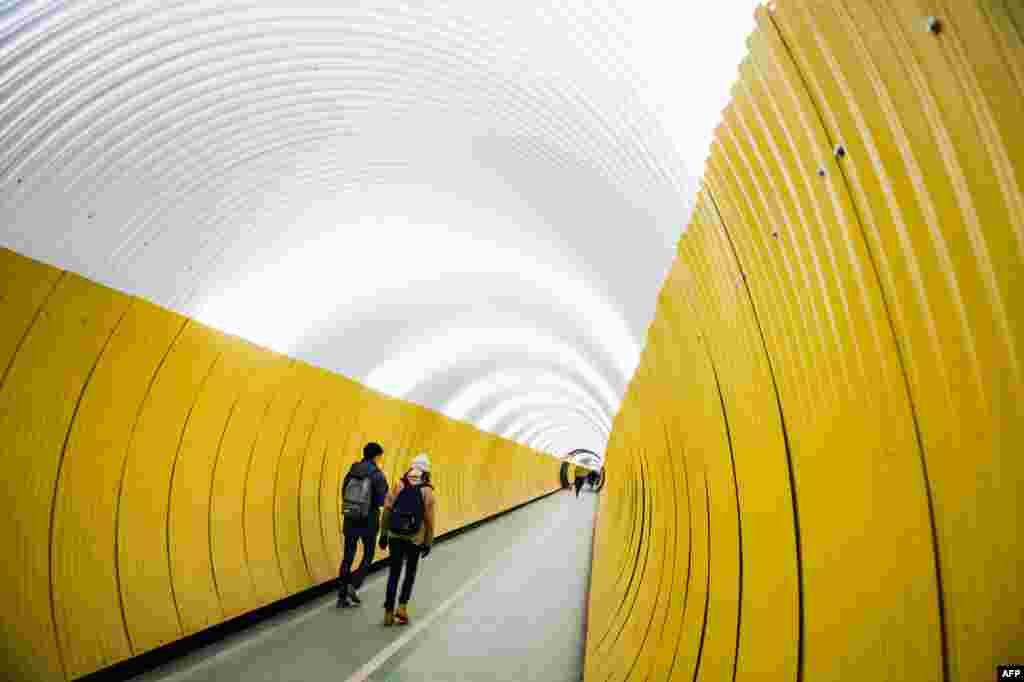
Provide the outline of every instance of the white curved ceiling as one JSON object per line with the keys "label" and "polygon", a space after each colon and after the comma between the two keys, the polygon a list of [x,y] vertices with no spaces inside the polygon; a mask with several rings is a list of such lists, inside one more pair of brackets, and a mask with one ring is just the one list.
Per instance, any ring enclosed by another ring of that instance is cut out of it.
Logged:
{"label": "white curved ceiling", "polygon": [[614,413],[637,361],[656,298],[686,220],[710,136],[752,27],[753,0],[708,3],[527,1],[517,2],[155,0],[0,2],[0,240],[9,248],[82,274],[394,394],[558,454],[577,447],[603,452]]}

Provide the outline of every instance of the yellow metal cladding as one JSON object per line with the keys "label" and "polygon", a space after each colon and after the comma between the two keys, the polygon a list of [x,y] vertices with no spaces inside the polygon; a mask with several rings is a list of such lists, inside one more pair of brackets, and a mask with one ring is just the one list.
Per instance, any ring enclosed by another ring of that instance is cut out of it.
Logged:
{"label": "yellow metal cladding", "polygon": [[1017,661],[1024,639],[1022,520],[1024,421],[1021,375],[1024,272],[1024,5],[1010,1],[781,0],[757,12],[757,29],[715,138],[695,210],[662,293],[644,354],[614,425],[607,456],[608,483],[601,497],[588,621],[586,679],[971,680],[991,678],[997,665]]}
{"label": "yellow metal cladding", "polygon": [[449,531],[557,489],[556,460],[428,410],[377,394],[347,379],[266,350],[79,277],[0,248],[0,440],[7,479],[18,483],[0,495],[0,540],[7,553],[0,569],[0,659],[5,680],[73,680],[335,577],[340,559],[339,482],[367,440],[378,440],[385,447],[384,467],[392,481],[420,450],[430,452],[439,500],[439,532]]}

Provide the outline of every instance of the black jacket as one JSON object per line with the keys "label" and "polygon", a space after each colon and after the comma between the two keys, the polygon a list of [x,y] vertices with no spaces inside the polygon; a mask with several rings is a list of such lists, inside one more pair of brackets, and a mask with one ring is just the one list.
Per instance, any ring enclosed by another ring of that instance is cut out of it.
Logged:
{"label": "black jacket", "polygon": [[380,510],[385,501],[389,488],[385,475],[373,461],[364,459],[353,464],[343,480],[340,491],[344,491],[351,477],[370,477],[372,482],[372,496],[370,508],[367,520],[360,522],[345,518],[343,525],[343,533],[347,535],[376,535],[379,529],[380,517]]}

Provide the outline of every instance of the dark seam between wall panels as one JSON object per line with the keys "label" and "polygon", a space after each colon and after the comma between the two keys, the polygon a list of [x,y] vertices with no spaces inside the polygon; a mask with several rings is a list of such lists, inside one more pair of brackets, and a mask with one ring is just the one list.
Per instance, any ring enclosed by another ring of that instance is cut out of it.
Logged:
{"label": "dark seam between wall panels", "polygon": [[[850,186],[850,182],[841,163],[836,163],[840,178],[846,194],[874,276],[887,323],[890,329],[914,430],[925,491],[932,541],[939,613],[940,649],[942,653],[943,679],[948,681],[951,677],[947,637],[946,612],[940,557],[940,546],[935,513],[934,494],[928,471],[924,443],[902,347],[875,255],[872,250],[862,216]],[[835,145],[824,117],[804,74],[801,70],[785,37],[774,17],[769,17],[774,29],[795,71],[800,77],[803,88],[817,117],[821,128],[830,145]]]}
{"label": "dark seam between wall panels", "polygon": [[173,562],[171,556],[171,532],[172,502],[173,489],[176,470],[184,440],[185,434],[189,425],[195,408],[201,396],[206,383],[212,375],[223,354],[219,351],[217,355],[204,376],[197,390],[182,427],[171,468],[167,502],[166,526],[165,530],[168,570],[172,598],[181,631],[185,632],[184,623],[181,616],[174,580]]}
{"label": "dark seam between wall panels", "polygon": [[796,484],[791,449],[782,401],[775,373],[774,364],[768,349],[764,332],[752,294],[746,273],[735,246],[713,193],[708,186],[704,185],[705,192],[714,208],[723,232],[728,242],[741,277],[747,297],[758,331],[770,374],[783,437],[791,496],[794,525],[796,562],[798,585],[798,632],[797,651],[798,657],[797,682],[803,680],[805,626],[804,607],[804,583],[801,539]]}
{"label": "dark seam between wall panels", "polygon": [[[640,524],[637,523],[636,514],[630,514],[629,517],[630,528],[626,542],[624,544],[625,548],[631,546],[633,539],[638,532],[642,532],[643,515],[641,513],[641,520]],[[638,478],[634,475],[629,479],[629,483],[626,489],[626,493],[631,503],[630,507],[635,507],[637,503],[638,497],[636,490],[638,483]],[[629,561],[619,561],[619,569],[617,577],[606,593],[614,593],[615,589],[622,581],[625,575],[626,568],[629,564]],[[595,646],[595,649],[600,648],[612,627],[611,623],[617,615],[617,613],[608,618],[608,623],[607,628],[601,638]]]}
{"label": "dark seam between wall panels", "polygon": [[701,630],[700,642],[698,648],[695,667],[694,670],[693,681],[696,682],[699,673],[706,634],[711,592],[711,572],[712,538],[710,516],[710,494],[707,478],[706,463],[704,469],[704,483],[706,499],[707,552],[706,560],[707,564],[706,573],[706,589],[703,619]]}
{"label": "dark seam between wall panels", "polygon": [[694,531],[692,515],[693,502],[689,485],[689,475],[684,446],[681,459],[686,493],[687,505],[688,541],[687,566],[687,576],[685,585],[680,628],[676,638],[676,644],[674,648],[672,664],[669,670],[669,679],[673,676],[680,646],[685,626],[685,621],[692,574],[693,548],[693,539]]}
{"label": "dark seam between wall panels", "polygon": [[317,502],[317,516],[321,539],[323,545],[324,555],[330,566],[326,532],[323,522],[323,512],[322,507],[323,489],[325,481],[326,468],[330,443],[330,431],[326,439],[321,459],[320,472],[320,478],[318,479]]}
{"label": "dark seam between wall panels", "polygon": [[146,391],[140,404],[131,430],[121,471],[115,510],[114,560],[116,581],[118,586],[118,599],[124,628],[131,652],[135,655],[135,648],[128,625],[123,596],[123,587],[121,583],[119,550],[120,542],[120,515],[124,484],[136,430],[143,411],[149,399],[153,387],[168,357],[191,320],[186,319],[171,342],[150,378]]}
{"label": "dark seam between wall panels", "polygon": [[56,508],[62,472],[68,445],[84,397],[96,370],[117,330],[131,307],[129,303],[114,325],[92,365],[77,397],[60,452],[55,478],[53,495],[51,499],[49,516],[48,549],[49,594],[52,624],[58,658],[63,673],[66,679],[68,672],[57,626],[55,595],[56,589],[53,570],[54,535]]}
{"label": "dark seam between wall panels", "polygon": [[[663,431],[665,440],[667,465],[670,471],[672,506],[672,518],[671,525],[673,538],[670,546],[672,553],[672,565],[670,573],[669,594],[669,603],[665,609],[665,614],[660,631],[664,635],[671,609],[671,596],[674,592],[676,585],[676,571],[678,555],[678,496],[676,482],[676,473],[672,461],[671,446],[668,434],[668,424],[663,422]],[[650,680],[650,672],[645,679]]]}
{"label": "dark seam between wall panels", "polygon": [[[646,515],[647,521],[644,531],[638,539],[637,559],[634,565],[634,573],[636,588],[631,601],[629,598],[632,586],[634,581],[632,577],[626,592],[626,596],[623,605],[628,601],[630,602],[626,613],[610,646],[614,647],[620,640],[622,635],[629,623],[636,608],[640,593],[641,587],[649,561],[651,550],[651,537],[653,526],[653,503],[652,501]],[[641,470],[641,481],[647,481],[645,462],[646,458],[640,454],[639,459]],[[639,575],[636,575],[636,567],[639,562],[640,549],[644,550],[643,562],[640,566]],[[646,508],[648,499],[646,483],[643,487],[643,500]],[[641,654],[638,649],[637,658]]]}
{"label": "dark seam between wall panels", "polygon": [[[1024,42],[1024,31],[1022,31],[1022,27],[1017,24],[1014,12],[1006,10],[1005,14],[1008,21],[1014,28],[1019,38]],[[990,14],[986,13],[986,18],[988,19],[989,23],[994,25],[994,22]]]}
{"label": "dark seam between wall panels", "polygon": [[9,374],[12,369],[19,354],[32,329],[34,328],[43,311],[67,274],[67,271],[61,271],[60,275],[56,278],[50,290],[40,304],[19,340],[3,373],[0,377],[0,390],[2,390]]}
{"label": "dark seam between wall panels", "polygon": [[[719,400],[729,450],[736,505],[738,536],[738,566],[739,570],[738,581],[737,622],[732,680],[735,680],[738,664],[739,643],[741,634],[741,627],[743,584],[743,549],[742,518],[733,442],[727,410],[716,365],[712,354],[707,342],[708,336],[705,329],[698,336],[698,341],[705,351],[715,382],[716,390]],[[686,303],[694,319],[698,319],[696,312],[690,304]]]}
{"label": "dark seam between wall panels", "polygon": [[729,449],[732,471],[736,504],[738,531],[738,566],[739,570],[738,581],[737,619],[735,648],[732,679],[735,680],[738,666],[739,645],[741,633],[743,595],[743,546],[742,517],[734,450],[729,421],[725,401],[716,367],[712,358],[710,350],[705,342],[704,345],[714,376],[722,413]]}
{"label": "dark seam between wall panels", "polygon": [[[319,423],[321,415],[327,403],[325,399],[317,409],[305,446],[302,452],[302,458],[300,463],[298,481],[297,509],[300,551],[306,568],[308,581],[313,583],[313,575],[310,565],[305,547],[302,520],[302,493],[304,469],[313,436]],[[317,495],[318,501],[320,488],[318,478]]]}
{"label": "dark seam between wall panels", "polygon": [[238,403],[241,398],[241,390],[239,390],[234,398],[227,414],[214,457],[213,466],[211,470],[210,487],[208,501],[208,514],[207,525],[210,568],[219,607],[224,614],[223,601],[217,578],[216,566],[214,557],[213,512],[213,497],[216,478],[216,473],[219,462],[224,440]]}
{"label": "dark seam between wall panels", "polygon": [[[658,587],[655,594],[655,607],[651,609],[651,614],[640,646],[636,657],[627,674],[626,679],[632,676],[633,671],[638,663],[646,646],[657,609],[657,595],[661,595],[662,587],[665,577],[665,570],[659,571]],[[664,569],[665,559],[665,553],[662,556],[662,569]],[[666,528],[664,535],[666,540],[668,535],[668,529]],[[652,511],[652,518],[656,515]],[[670,484],[669,488],[674,487]],[[652,531],[654,526],[652,522]]]}
{"label": "dark seam between wall panels", "polygon": [[[272,516],[273,520],[272,525],[274,553],[281,583],[285,594],[289,592],[284,580],[284,572],[281,562],[278,537],[278,520],[277,505],[278,483],[280,475],[281,464],[298,412],[304,402],[305,396],[300,396],[293,411],[282,440],[282,444],[275,463],[274,484],[272,490],[272,501],[273,507]],[[301,525],[298,532],[301,538]]]}
{"label": "dark seam between wall panels", "polygon": [[[636,476],[636,472],[634,468],[627,491],[630,508],[635,508],[640,502],[640,479]],[[635,514],[629,514],[629,531],[627,540],[624,546],[628,548],[642,531],[643,527],[643,516],[638,520]],[[619,561],[619,571],[612,588],[613,590],[626,580],[626,574],[627,568],[631,565],[627,558]],[[610,622],[614,617],[613,615],[609,620],[608,630],[612,627]]]}
{"label": "dark seam between wall panels", "polygon": [[[643,475],[643,458],[638,456],[637,460],[640,467],[640,477],[634,477],[634,485],[639,485],[642,494],[638,496],[641,508],[641,520],[637,542],[637,547],[629,580],[626,586],[625,595],[628,596],[636,576],[637,569],[640,563],[640,554],[643,544],[643,535],[647,522],[646,488]],[[612,623],[617,619],[625,603],[625,597],[619,603],[614,615],[609,620],[609,625],[597,646],[598,648],[602,646],[614,627]],[[620,627],[619,632],[613,640],[610,646],[614,645],[617,640],[622,628]]]}
{"label": "dark seam between wall panels", "polygon": [[[635,538],[637,545],[636,554],[632,563],[628,561],[621,562],[620,580],[616,581],[616,586],[626,574],[625,566],[633,565],[624,592],[628,597],[636,575],[637,567],[640,563],[640,551],[643,545],[643,534],[647,519],[646,490],[643,480],[643,460],[637,456],[636,461],[640,463],[640,476],[634,475],[632,482],[633,491],[631,495],[633,501],[633,505],[640,504],[640,523],[633,522],[630,534],[630,539],[626,546],[631,547]],[[625,595],[611,616],[608,620],[608,626],[597,645],[601,647],[614,627],[614,623],[626,603]],[[617,634],[610,645],[617,639]],[[639,487],[641,492],[636,492]]]}
{"label": "dark seam between wall panels", "polygon": [[[249,560],[248,543],[246,524],[246,505],[252,461],[253,461],[257,444],[268,414],[277,397],[282,385],[289,378],[285,376],[279,376],[265,407],[259,425],[255,428],[255,432],[246,466],[246,471],[243,480],[243,485],[241,505],[241,528],[242,532],[244,561],[251,587],[255,592],[255,583],[253,579]],[[294,365],[294,360],[289,359],[287,366],[282,375]]]}

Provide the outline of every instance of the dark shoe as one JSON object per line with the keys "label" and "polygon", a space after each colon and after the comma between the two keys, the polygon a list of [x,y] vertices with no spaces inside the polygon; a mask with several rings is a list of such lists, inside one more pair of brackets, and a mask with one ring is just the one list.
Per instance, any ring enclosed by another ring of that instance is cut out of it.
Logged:
{"label": "dark shoe", "polygon": [[347,596],[355,606],[359,606],[362,603],[355,590],[353,586],[349,586]]}
{"label": "dark shoe", "polygon": [[353,603],[346,597],[343,598],[339,597],[335,604],[336,608],[348,608],[353,606]]}

